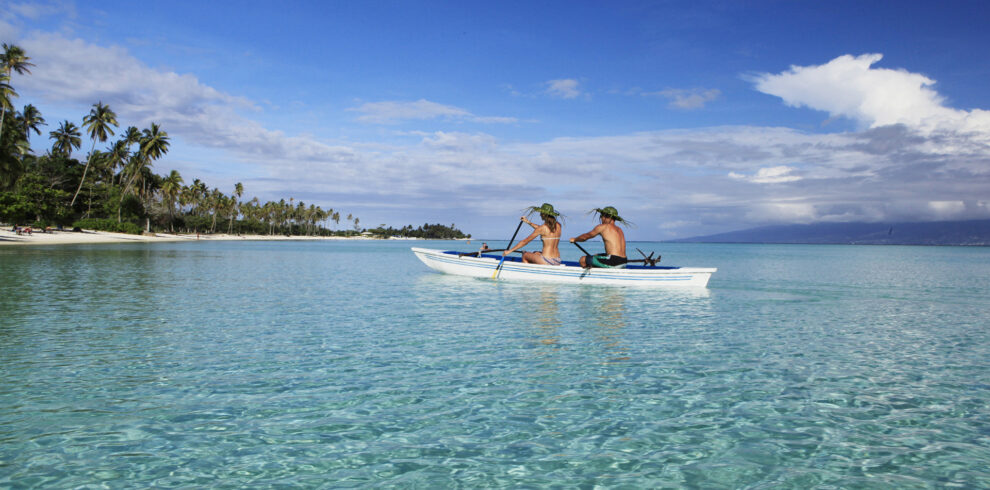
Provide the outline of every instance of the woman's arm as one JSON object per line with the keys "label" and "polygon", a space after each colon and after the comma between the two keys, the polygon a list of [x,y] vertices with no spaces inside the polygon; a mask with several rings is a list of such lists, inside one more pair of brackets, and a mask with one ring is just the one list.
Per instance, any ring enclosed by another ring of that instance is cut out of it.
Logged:
{"label": "woman's arm", "polygon": [[519,249],[525,246],[535,238],[540,235],[538,228],[529,236],[510,249],[506,250],[503,254],[503,256],[510,254]]}

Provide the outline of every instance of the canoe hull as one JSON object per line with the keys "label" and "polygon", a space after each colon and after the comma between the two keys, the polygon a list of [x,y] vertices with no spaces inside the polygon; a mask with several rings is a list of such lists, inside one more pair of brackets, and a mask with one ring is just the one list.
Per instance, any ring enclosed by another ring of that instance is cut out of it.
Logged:
{"label": "canoe hull", "polygon": [[[522,263],[518,257],[507,257],[498,276],[500,280],[560,283],[611,285],[660,287],[706,287],[711,275],[718,269],[712,268],[646,267],[631,266],[625,269],[581,268],[573,262],[564,262],[569,265],[553,266]],[[481,278],[491,278],[499,261],[501,255],[458,256],[456,252],[451,252],[413,247],[412,251],[423,263],[432,269],[442,273]]]}

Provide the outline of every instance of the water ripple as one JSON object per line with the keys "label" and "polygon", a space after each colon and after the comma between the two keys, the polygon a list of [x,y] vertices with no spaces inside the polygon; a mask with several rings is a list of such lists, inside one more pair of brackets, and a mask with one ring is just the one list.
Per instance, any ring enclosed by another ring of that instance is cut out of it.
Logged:
{"label": "water ripple", "polygon": [[5,277],[32,277],[31,281],[0,282],[0,487],[144,486],[463,487],[875,487],[990,486],[989,333],[985,327],[990,288],[986,250],[903,247],[675,246],[664,255],[721,267],[709,290],[677,292],[494,282],[430,274],[403,247],[392,243],[221,243],[32,248],[0,251]]}

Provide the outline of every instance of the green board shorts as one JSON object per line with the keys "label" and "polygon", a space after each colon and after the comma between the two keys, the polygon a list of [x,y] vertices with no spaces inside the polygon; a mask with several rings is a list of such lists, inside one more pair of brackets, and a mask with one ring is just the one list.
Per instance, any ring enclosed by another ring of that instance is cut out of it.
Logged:
{"label": "green board shorts", "polygon": [[608,268],[624,268],[627,262],[627,258],[605,254],[599,254],[595,255],[589,255],[585,256],[585,263],[591,267]]}

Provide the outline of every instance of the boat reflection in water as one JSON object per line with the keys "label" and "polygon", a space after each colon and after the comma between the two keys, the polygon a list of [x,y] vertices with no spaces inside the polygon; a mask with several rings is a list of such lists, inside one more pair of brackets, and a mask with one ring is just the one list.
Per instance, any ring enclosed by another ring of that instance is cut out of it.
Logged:
{"label": "boat reflection in water", "polygon": [[608,286],[574,286],[563,284],[530,283],[478,280],[470,277],[424,273],[416,278],[411,292],[416,296],[416,316],[431,321],[422,327],[437,334],[449,335],[460,331],[459,340],[474,338],[477,343],[470,349],[497,349],[507,356],[512,349],[518,349],[552,369],[565,359],[582,356],[597,365],[614,365],[644,359],[667,347],[678,334],[668,326],[670,318],[694,317],[701,329],[712,315],[711,291],[706,288],[649,289]]}
{"label": "boat reflection in water", "polygon": [[591,321],[588,327],[593,328],[594,344],[600,350],[605,364],[609,364],[631,360],[629,350],[623,338],[627,323],[625,316],[626,312],[626,292],[623,288],[605,287],[587,291],[581,291],[579,303],[583,314]]}
{"label": "boat reflection in water", "polygon": [[537,321],[535,325],[538,330],[540,343],[547,345],[557,345],[560,341],[560,336],[559,332],[562,325],[559,312],[559,294],[554,287],[541,288],[539,295],[539,300],[537,304]]}

